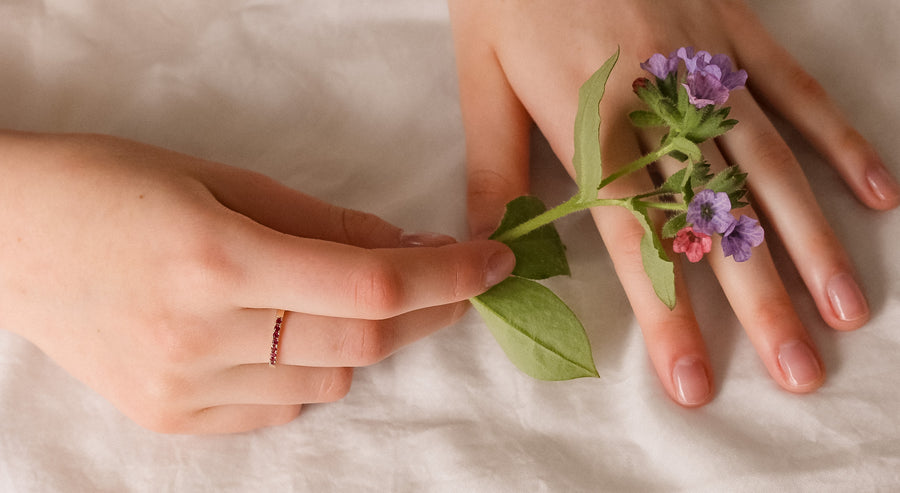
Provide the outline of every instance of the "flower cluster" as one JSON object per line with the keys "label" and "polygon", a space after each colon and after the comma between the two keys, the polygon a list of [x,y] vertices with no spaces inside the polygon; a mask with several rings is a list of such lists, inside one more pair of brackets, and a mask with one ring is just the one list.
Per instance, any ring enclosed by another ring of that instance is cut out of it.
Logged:
{"label": "flower cluster", "polygon": [[743,70],[733,71],[731,59],[725,54],[712,55],[706,51],[696,51],[691,47],[683,47],[667,56],[657,53],[652,56],[640,66],[661,80],[674,76],[678,70],[679,61],[683,61],[687,72],[683,86],[687,91],[690,102],[698,109],[710,105],[721,105],[727,101],[731,91],[744,87],[747,79],[747,73]]}
{"label": "flower cluster", "polygon": [[750,259],[752,248],[760,245],[764,239],[764,231],[757,220],[744,215],[736,219],[731,213],[731,201],[727,193],[704,189],[696,194],[688,206],[686,220],[689,225],[678,231],[672,247],[676,253],[685,253],[690,262],[696,262],[711,250],[711,236],[717,233],[722,235],[722,246],[725,256],[732,256],[738,263]]}

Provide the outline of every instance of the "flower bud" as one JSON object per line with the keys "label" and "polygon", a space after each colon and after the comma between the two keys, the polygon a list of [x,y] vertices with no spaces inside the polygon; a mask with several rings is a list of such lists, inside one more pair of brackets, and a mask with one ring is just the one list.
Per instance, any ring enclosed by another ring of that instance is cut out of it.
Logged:
{"label": "flower bud", "polygon": [[649,79],[642,77],[635,79],[632,85],[633,91],[638,94],[640,90],[645,89],[650,83]]}

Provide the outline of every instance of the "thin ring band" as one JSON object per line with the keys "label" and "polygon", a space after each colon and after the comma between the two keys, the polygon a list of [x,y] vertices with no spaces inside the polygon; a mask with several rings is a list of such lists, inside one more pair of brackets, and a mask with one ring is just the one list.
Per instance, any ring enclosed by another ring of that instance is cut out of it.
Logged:
{"label": "thin ring band", "polygon": [[280,334],[283,322],[285,311],[283,310],[277,310],[271,344],[269,364],[272,368],[276,365],[280,339]]}

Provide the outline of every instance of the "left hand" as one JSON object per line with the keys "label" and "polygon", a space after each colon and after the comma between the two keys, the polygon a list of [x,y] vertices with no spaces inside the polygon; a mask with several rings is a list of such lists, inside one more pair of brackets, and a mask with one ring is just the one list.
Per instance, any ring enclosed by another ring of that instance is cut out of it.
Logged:
{"label": "left hand", "polygon": [[[705,145],[704,154],[716,170],[737,162],[748,172],[754,206],[766,216],[799,270],[826,323],[839,330],[854,330],[868,321],[869,309],[848,257],[822,213],[798,162],[756,101],[760,97],[785,116],[831,162],[860,200],[872,209],[887,210],[900,204],[900,191],[871,146],[852,127],[816,81],[771,38],[749,8],[739,1],[656,2],[645,0],[547,1],[521,2],[450,0],[467,145],[470,226],[475,236],[486,236],[496,227],[506,202],[529,191],[528,164],[530,124],[536,123],[570,174],[578,87],[620,46],[621,54],[602,103],[600,139],[606,175],[618,165],[632,161],[653,143],[650,136],[633,128],[626,115],[639,106],[630,86],[636,77],[645,76],[638,64],[657,52],[667,54],[681,46],[692,46],[714,53],[725,53],[750,74],[750,90],[735,91],[728,103],[740,124],[726,135]],[[643,332],[652,362],[667,393],[683,406],[698,406],[710,401],[714,392],[708,357],[683,280],[676,267],[678,306],[670,312],[656,297],[643,270],[638,244],[643,230],[628,212],[614,207],[591,211]],[[807,331],[799,319],[765,245],[746,263],[738,264],[716,252],[708,258],[736,314],[773,379],[792,392],[811,392],[824,382],[824,368]],[[651,189],[649,176],[638,173],[603,190],[612,196],[623,197]]]}

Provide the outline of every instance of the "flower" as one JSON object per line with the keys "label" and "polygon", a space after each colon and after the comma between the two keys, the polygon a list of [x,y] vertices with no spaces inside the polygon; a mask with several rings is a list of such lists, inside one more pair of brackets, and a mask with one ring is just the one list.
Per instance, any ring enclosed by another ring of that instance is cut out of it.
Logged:
{"label": "flower", "polygon": [[708,73],[699,71],[686,76],[686,84],[682,84],[687,90],[690,103],[699,109],[709,105],[725,104],[729,96],[729,90],[717,79],[712,75]]}
{"label": "flower", "polygon": [[684,61],[688,74],[683,85],[686,89],[691,103],[698,108],[702,108],[711,104],[722,104],[727,101],[730,91],[744,87],[747,79],[747,73],[743,70],[733,71],[730,57],[724,54],[712,55],[705,51],[696,51],[691,47],[682,47],[677,50],[675,54],[677,58]]}
{"label": "flower", "polygon": [[698,69],[707,65],[712,57],[708,52],[702,50],[695,53],[695,49],[692,47],[681,47],[675,52],[676,57],[684,61],[689,74],[695,73]]}
{"label": "flower", "polygon": [[717,54],[712,57],[710,63],[705,70],[710,71],[714,68],[718,69],[718,77],[722,84],[730,91],[744,87],[748,76],[746,71],[742,69],[737,71],[732,71],[732,63],[730,58],[724,54]]}
{"label": "flower", "polygon": [[640,64],[640,67],[649,72],[660,79],[664,79],[672,73],[677,71],[679,59],[675,53],[672,54],[667,57],[661,54],[657,53],[651,56],[648,60]]}
{"label": "flower", "polygon": [[677,234],[673,244],[673,250],[677,253],[685,253],[689,261],[693,263],[700,261],[704,255],[711,250],[712,240],[710,236],[706,234],[694,231],[692,227],[688,226],[680,230]]}
{"label": "flower", "polygon": [[734,260],[738,262],[743,262],[749,259],[751,255],[751,248],[758,246],[764,241],[764,231],[758,221],[747,216],[743,215],[731,225],[723,234],[722,245],[725,256],[733,256]]}
{"label": "flower", "polygon": [[695,195],[688,206],[686,219],[693,227],[694,231],[709,235],[716,233],[723,233],[736,221],[730,213],[731,207],[731,200],[726,192],[715,192],[706,188]]}

